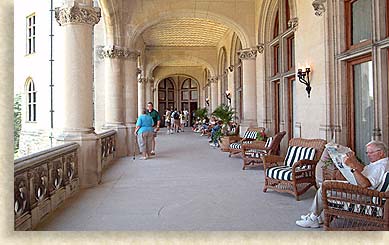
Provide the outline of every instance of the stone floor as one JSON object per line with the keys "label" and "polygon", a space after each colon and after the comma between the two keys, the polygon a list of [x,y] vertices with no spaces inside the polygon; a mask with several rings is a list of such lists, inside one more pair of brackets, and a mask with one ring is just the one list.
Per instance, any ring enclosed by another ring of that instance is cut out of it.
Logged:
{"label": "stone floor", "polygon": [[264,177],[262,168],[252,169],[241,171],[242,160],[236,157],[229,158],[227,154],[209,146],[206,137],[190,132],[171,135],[161,132],[157,139],[157,157],[146,161],[134,160],[130,157],[120,159],[115,162],[105,171],[102,184],[97,187],[84,190],[68,201],[56,212],[37,228],[41,230],[140,230],[147,231],[167,230],[206,231],[215,230],[224,231],[228,230],[247,231],[274,230],[305,230],[295,225],[295,220],[308,210],[315,192],[313,187],[301,197],[301,201],[296,201],[293,196],[286,194],[281,194],[270,190],[266,193],[262,192]]}

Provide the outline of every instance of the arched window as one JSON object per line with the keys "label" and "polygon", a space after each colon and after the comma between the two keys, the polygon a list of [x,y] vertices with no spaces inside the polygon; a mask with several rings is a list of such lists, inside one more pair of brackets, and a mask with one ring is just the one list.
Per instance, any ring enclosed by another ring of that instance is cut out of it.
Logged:
{"label": "arched window", "polygon": [[34,82],[31,78],[27,82],[26,86],[27,90],[27,121],[30,122],[35,122],[36,120],[36,109],[37,111],[36,104],[37,99],[36,96],[36,90]]}
{"label": "arched window", "polygon": [[267,58],[270,65],[267,68],[267,72],[270,76],[268,82],[272,91],[272,120],[275,133],[284,130],[288,131],[288,137],[290,138],[294,137],[294,127],[296,123],[295,112],[296,108],[295,99],[295,47],[294,30],[289,23],[292,19],[292,13],[289,0],[279,0],[276,4],[274,12],[270,13],[268,21],[270,27],[274,31],[267,36],[269,58]]}
{"label": "arched window", "polygon": [[172,109],[174,109],[175,105],[174,85],[174,81],[173,78],[169,77],[170,78],[163,79],[158,85],[158,109],[160,113],[164,113],[167,108]]}

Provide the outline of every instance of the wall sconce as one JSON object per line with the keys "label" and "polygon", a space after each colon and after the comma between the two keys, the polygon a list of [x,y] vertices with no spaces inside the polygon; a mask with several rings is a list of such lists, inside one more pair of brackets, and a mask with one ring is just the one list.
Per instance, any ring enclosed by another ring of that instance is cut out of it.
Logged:
{"label": "wall sconce", "polygon": [[311,72],[310,67],[307,67],[304,72],[302,69],[298,69],[297,75],[299,79],[299,82],[304,83],[302,84],[306,85],[306,90],[308,94],[308,98],[310,98],[310,94],[311,90],[312,89],[310,84],[309,73]]}
{"label": "wall sconce", "polygon": [[233,71],[234,67],[233,65],[232,65],[228,67],[228,69],[231,73]]}
{"label": "wall sconce", "polygon": [[229,102],[230,105],[231,103],[231,94],[229,90],[226,90],[225,93],[225,95]]}
{"label": "wall sconce", "polygon": [[210,101],[208,97],[205,99],[205,101],[208,107],[210,105],[209,101],[210,103]]}

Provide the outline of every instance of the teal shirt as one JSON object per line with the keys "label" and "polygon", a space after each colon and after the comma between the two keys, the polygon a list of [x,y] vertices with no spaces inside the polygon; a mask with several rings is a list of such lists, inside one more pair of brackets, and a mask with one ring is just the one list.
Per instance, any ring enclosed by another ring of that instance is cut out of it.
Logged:
{"label": "teal shirt", "polygon": [[148,115],[143,114],[139,116],[137,122],[136,121],[136,126],[139,126],[140,128],[138,131],[138,135],[143,133],[144,132],[153,132],[153,118]]}

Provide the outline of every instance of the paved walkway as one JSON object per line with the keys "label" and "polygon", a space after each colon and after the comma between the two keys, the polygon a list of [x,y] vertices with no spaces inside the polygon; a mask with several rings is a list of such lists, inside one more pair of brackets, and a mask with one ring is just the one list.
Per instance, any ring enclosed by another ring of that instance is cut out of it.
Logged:
{"label": "paved walkway", "polygon": [[242,160],[236,157],[230,158],[219,150],[210,147],[206,138],[191,132],[169,135],[161,132],[157,140],[157,158],[144,161],[130,158],[123,158],[118,160],[107,169],[103,176],[103,183],[97,187],[82,191],[63,205],[57,212],[38,228],[38,230],[187,230],[240,230],[303,230],[295,225],[295,220],[308,210],[315,192],[313,187],[301,197],[302,201],[295,201],[294,197],[290,195],[277,193],[270,190],[266,193],[262,192],[264,177],[262,168],[241,171]]}

